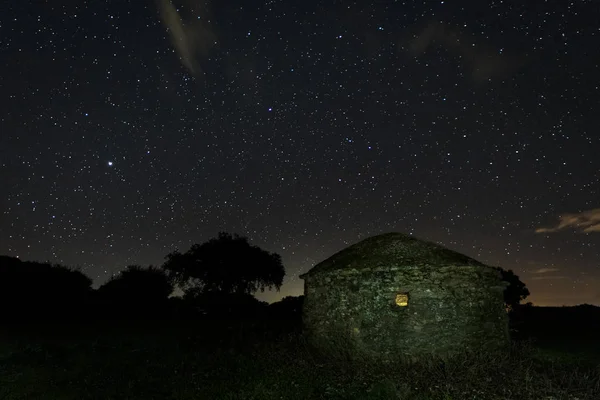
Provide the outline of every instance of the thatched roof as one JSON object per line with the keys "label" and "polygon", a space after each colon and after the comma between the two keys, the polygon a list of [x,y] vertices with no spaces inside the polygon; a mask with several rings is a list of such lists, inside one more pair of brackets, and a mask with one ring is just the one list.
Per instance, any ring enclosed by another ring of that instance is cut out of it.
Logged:
{"label": "thatched roof", "polygon": [[384,266],[389,268],[424,266],[486,266],[474,259],[462,254],[448,249],[432,242],[421,240],[406,234],[392,232],[367,238],[344,249],[318,264],[300,277],[338,270],[346,269],[369,270]]}

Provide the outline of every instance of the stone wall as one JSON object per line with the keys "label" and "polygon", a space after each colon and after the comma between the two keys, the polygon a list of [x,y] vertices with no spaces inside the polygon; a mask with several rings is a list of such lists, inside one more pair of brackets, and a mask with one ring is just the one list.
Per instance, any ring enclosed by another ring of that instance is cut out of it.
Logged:
{"label": "stone wall", "polygon": [[[305,277],[305,300],[303,314],[305,330],[308,340],[323,350],[344,351],[351,356],[381,359],[415,359],[431,355],[445,357],[457,352],[496,348],[507,344],[508,338],[508,323],[503,300],[505,283],[501,281],[499,272],[493,268],[477,266],[460,266],[438,267],[420,265],[416,267],[357,269],[334,270]],[[400,307],[394,302],[397,293],[409,293],[408,307]]]}

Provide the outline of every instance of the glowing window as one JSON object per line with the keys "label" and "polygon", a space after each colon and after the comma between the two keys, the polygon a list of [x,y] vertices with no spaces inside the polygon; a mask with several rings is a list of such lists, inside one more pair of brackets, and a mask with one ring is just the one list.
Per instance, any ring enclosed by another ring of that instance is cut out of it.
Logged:
{"label": "glowing window", "polygon": [[404,307],[408,306],[408,293],[397,293],[395,299],[395,304],[400,307]]}

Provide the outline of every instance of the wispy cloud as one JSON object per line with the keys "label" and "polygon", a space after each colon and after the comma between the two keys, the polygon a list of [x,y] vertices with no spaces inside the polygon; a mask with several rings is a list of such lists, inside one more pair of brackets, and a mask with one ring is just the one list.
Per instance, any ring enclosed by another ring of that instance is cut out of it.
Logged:
{"label": "wispy cloud", "polygon": [[538,274],[542,274],[559,271],[561,269],[557,268],[551,268],[543,267],[533,271],[533,273]]}
{"label": "wispy cloud", "polygon": [[473,36],[440,22],[432,21],[411,40],[408,47],[409,52],[416,56],[423,54],[431,45],[436,44],[457,55],[471,71],[471,78],[477,82],[486,81],[492,78],[508,76],[526,64],[525,58],[512,56],[505,54],[502,49],[495,49]]}
{"label": "wispy cloud", "polygon": [[600,223],[594,225],[587,227],[585,230],[584,228],[584,232],[600,232]]}
{"label": "wispy cloud", "polygon": [[173,44],[180,58],[182,63],[189,71],[193,75],[198,75],[201,71],[197,56],[207,56],[209,52],[216,42],[216,35],[209,22],[209,12],[207,4],[203,1],[199,1],[195,2],[188,0],[186,5],[189,10],[191,15],[195,15],[195,18],[188,21],[184,20],[173,3],[169,0],[157,0],[158,7],[162,21],[168,30]]}
{"label": "wispy cloud", "polygon": [[529,278],[532,280],[556,280],[567,279],[568,277],[560,275],[556,276],[536,276]]}
{"label": "wispy cloud", "polygon": [[551,233],[560,231],[566,229],[574,229],[585,233],[596,232],[600,232],[600,208],[599,208],[577,213],[570,213],[559,216],[559,223],[555,227],[547,228],[538,228],[534,231],[537,233]]}

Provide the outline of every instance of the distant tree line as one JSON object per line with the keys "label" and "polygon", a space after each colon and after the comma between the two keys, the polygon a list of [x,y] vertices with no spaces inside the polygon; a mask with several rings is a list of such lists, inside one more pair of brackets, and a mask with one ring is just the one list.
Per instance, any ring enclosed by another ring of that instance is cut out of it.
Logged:
{"label": "distant tree line", "polygon": [[[276,303],[269,305],[256,299],[254,293],[268,289],[280,290],[285,273],[281,258],[278,254],[269,252],[250,244],[247,238],[235,234],[219,233],[217,237],[213,238],[202,244],[196,244],[184,253],[176,251],[167,255],[161,267],[143,267],[136,265],[129,266],[96,289],[92,289],[92,280],[81,271],[54,264],[25,261],[12,257],[0,256],[0,305],[2,309],[0,321],[18,321],[22,322],[119,319],[204,318],[247,318],[268,317],[298,321],[301,314],[303,297],[286,297]],[[511,283],[504,293],[507,309],[513,309],[530,294],[526,287],[512,271],[501,270],[504,279]],[[181,288],[182,296],[172,296],[176,287]]]}
{"label": "distant tree line", "polygon": [[[12,257],[0,256],[0,303],[2,310],[0,320],[6,320],[23,322],[72,320],[190,318],[212,317],[217,318],[272,316],[279,318],[299,318],[300,314],[302,297],[289,297],[271,306],[256,299],[253,294],[266,289],[280,289],[285,273],[281,258],[277,253],[271,253],[249,243],[247,238],[220,232],[217,237],[202,244],[193,245],[185,254],[176,251],[167,255],[162,267],[130,265],[96,289],[92,289],[92,280],[81,271],[56,264],[25,261]],[[172,296],[176,287],[182,288],[183,296]]]}

